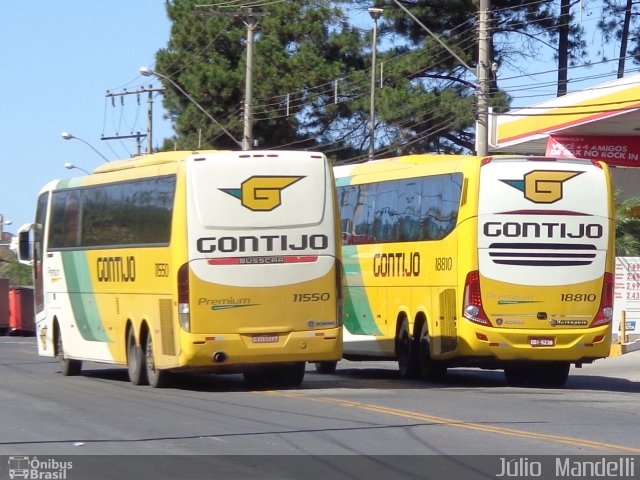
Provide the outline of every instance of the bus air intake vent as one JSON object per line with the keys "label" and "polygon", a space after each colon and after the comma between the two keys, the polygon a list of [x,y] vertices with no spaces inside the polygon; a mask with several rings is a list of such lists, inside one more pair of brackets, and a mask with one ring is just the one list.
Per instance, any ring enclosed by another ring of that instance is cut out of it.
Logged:
{"label": "bus air intake vent", "polygon": [[494,263],[504,265],[557,267],[580,266],[591,265],[596,257],[598,247],[588,244],[560,244],[553,243],[549,244],[537,243],[491,243],[489,247],[489,255]]}
{"label": "bus air intake vent", "polygon": [[172,299],[160,299],[159,302],[160,322],[161,332],[161,339],[162,355],[175,355],[175,346],[174,331],[175,329],[173,319]]}

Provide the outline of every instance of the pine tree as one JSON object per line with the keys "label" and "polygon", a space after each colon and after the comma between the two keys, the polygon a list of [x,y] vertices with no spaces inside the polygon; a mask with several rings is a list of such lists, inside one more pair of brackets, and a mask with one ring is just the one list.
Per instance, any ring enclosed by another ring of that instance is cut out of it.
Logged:
{"label": "pine tree", "polygon": [[[352,18],[368,19],[371,0],[333,1],[300,1],[245,2],[261,15],[255,35],[253,73],[253,133],[259,148],[321,149],[336,161],[358,161],[366,159],[370,135],[371,60],[372,42],[371,31],[352,26]],[[466,153],[474,150],[477,81],[474,72],[477,65],[477,0],[386,0],[380,21],[375,91],[375,148],[377,157],[419,152]],[[168,81],[165,105],[176,127],[176,137],[166,142],[163,148],[238,148],[237,142],[215,124],[220,122],[236,141],[243,137],[243,111],[246,56],[246,28],[239,14],[249,13],[242,1],[215,0],[213,4],[196,9],[196,0],[175,0],[167,2],[167,12],[173,24],[168,46],[157,53],[155,70],[169,77],[194,98],[217,122],[209,119]],[[567,66],[585,55],[580,28],[574,25],[574,12],[560,14],[561,0],[492,0],[491,29],[493,33],[492,57],[496,66],[535,56],[540,48],[556,48],[560,67],[558,94],[566,87]],[[499,78],[492,78],[489,102],[497,113],[508,109],[509,97],[499,89]],[[407,6],[419,23],[396,5]],[[203,16],[204,9],[215,16]]]}
{"label": "pine tree", "polygon": [[[361,35],[349,25],[343,12],[328,1],[303,0],[294,2],[267,2],[262,9],[252,11],[261,13],[254,41],[253,81],[254,113],[253,134],[259,148],[313,148],[331,126],[351,116],[352,111],[334,105],[333,80],[355,74],[364,69],[361,51]],[[157,53],[156,68],[161,74],[168,76],[187,92],[238,140],[243,136],[243,111],[246,57],[246,28],[241,18],[250,12],[235,1],[232,8],[222,8],[230,2],[214,2],[206,11],[228,15],[238,12],[239,16],[205,16],[198,12],[196,0],[176,0],[167,3],[167,12],[173,24],[169,45]],[[237,148],[236,143],[166,81],[165,105],[175,124],[177,136],[164,147],[171,148],[174,141],[179,148]]]}

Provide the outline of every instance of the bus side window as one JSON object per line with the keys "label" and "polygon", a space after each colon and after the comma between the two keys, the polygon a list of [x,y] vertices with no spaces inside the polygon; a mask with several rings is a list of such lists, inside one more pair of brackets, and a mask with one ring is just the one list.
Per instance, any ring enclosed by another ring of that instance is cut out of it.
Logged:
{"label": "bus side window", "polygon": [[403,186],[402,193],[399,200],[400,222],[399,236],[398,240],[403,241],[415,241],[419,240],[420,226],[420,206],[421,192],[419,187],[415,181],[410,181]]}
{"label": "bus side window", "polygon": [[69,195],[66,202],[65,209],[65,237],[64,246],[69,247],[74,247],[80,245],[80,222],[79,218],[80,214],[80,203],[76,195]]}
{"label": "bus side window", "polygon": [[80,229],[80,223],[79,219],[80,213],[79,193],[71,191],[61,191],[53,193],[53,201],[51,217],[51,224],[49,242],[49,248],[62,248],[75,247],[79,245]]}

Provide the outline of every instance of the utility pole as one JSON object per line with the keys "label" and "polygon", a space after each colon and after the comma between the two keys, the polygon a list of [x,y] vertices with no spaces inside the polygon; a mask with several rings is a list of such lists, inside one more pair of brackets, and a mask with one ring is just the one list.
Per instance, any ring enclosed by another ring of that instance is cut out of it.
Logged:
{"label": "utility pole", "polygon": [[[204,16],[217,16],[236,17],[240,18],[247,28],[247,35],[245,81],[245,92],[243,120],[244,126],[244,131],[242,141],[242,150],[250,150],[253,146],[253,58],[254,34],[258,24],[257,18],[261,17],[268,16],[269,12],[254,12],[251,8],[238,12],[207,11],[199,10],[195,13]],[[199,5],[197,7],[210,7],[213,5]]]}
{"label": "utility pole", "polygon": [[384,9],[372,7],[367,10],[373,20],[372,45],[371,85],[370,88],[370,107],[369,146],[368,157],[370,161],[374,158],[375,148],[375,95],[376,73],[377,32],[378,19],[382,16]]}
{"label": "utility pole", "polygon": [[475,144],[476,154],[484,156],[488,154],[488,124],[489,72],[491,68],[489,24],[490,0],[480,0],[479,21],[479,60],[477,68],[473,69],[444,42],[430,30],[398,0],[392,1],[409,16],[448,52],[458,63],[466,68],[477,80],[476,90],[477,96],[477,106],[478,110],[476,124],[476,140]]}
{"label": "utility pole", "polygon": [[488,26],[489,22],[490,0],[480,0],[479,23],[479,39],[478,71],[477,75],[478,81],[477,104],[476,141],[476,154],[480,156],[486,156],[488,153],[488,126],[489,118],[488,109],[489,87],[489,73],[491,66],[490,51],[489,30]]}
{"label": "utility pole", "polygon": [[165,88],[154,88],[150,85],[149,87],[145,87],[132,91],[124,90],[120,92],[106,92],[106,97],[111,98],[113,103],[115,97],[119,97],[123,98],[128,95],[139,95],[143,93],[148,93],[147,106],[147,130],[146,134],[142,134],[139,132],[129,135],[118,135],[107,137],[103,136],[100,140],[115,140],[133,138],[137,138],[137,155],[141,155],[141,138],[146,136],[147,142],[146,153],[152,153],[153,148],[152,139],[152,128],[153,124],[152,120],[153,106],[153,100],[152,96],[154,92],[164,92]]}
{"label": "utility pole", "polygon": [[[146,153],[152,153],[153,149],[152,135],[153,121],[152,111],[153,109],[153,92],[148,90],[147,107],[147,148]],[[150,90],[152,89],[151,84],[148,89]]]}
{"label": "utility pole", "polygon": [[246,62],[245,77],[245,91],[244,114],[244,131],[242,141],[242,150],[250,150],[253,146],[253,73],[253,54],[254,34],[257,24],[254,16],[248,16],[247,20],[243,20],[247,28]]}

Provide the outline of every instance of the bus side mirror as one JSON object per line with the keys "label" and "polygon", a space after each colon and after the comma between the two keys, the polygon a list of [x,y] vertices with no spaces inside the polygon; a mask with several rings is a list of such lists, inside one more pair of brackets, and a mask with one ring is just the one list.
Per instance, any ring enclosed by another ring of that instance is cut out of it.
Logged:
{"label": "bus side mirror", "polygon": [[17,253],[18,259],[20,263],[27,264],[31,264],[32,260],[32,251],[31,247],[30,228],[24,229],[21,228],[18,234],[18,249]]}

